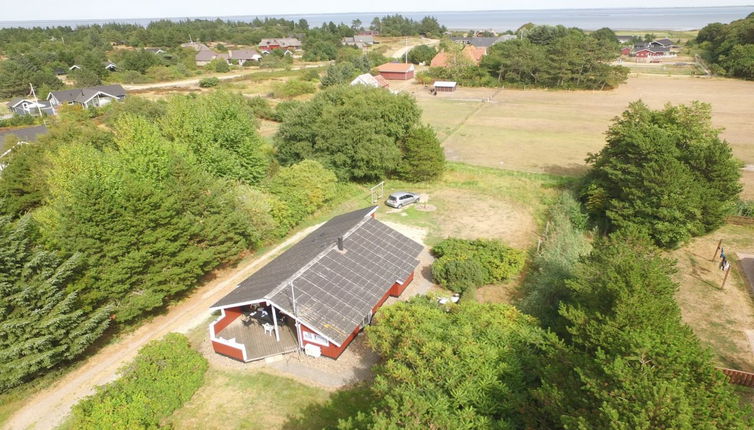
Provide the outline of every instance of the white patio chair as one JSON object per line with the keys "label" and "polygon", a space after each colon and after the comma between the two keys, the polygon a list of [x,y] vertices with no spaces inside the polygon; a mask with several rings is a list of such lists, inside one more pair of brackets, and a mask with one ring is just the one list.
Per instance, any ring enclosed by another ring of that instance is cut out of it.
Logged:
{"label": "white patio chair", "polygon": [[273,332],[274,328],[274,326],[270,324],[266,323],[264,323],[263,326],[265,333],[266,334],[271,336]]}

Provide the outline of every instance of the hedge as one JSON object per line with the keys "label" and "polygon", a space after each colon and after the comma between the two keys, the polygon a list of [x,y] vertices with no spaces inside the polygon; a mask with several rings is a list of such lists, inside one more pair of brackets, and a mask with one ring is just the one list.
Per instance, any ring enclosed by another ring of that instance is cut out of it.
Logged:
{"label": "hedge", "polygon": [[456,292],[463,292],[470,288],[503,281],[512,277],[519,273],[524,266],[525,256],[522,251],[505,246],[501,241],[480,239],[472,240],[450,238],[442,241],[431,250],[436,259],[432,266],[432,273],[435,280],[444,287]]}

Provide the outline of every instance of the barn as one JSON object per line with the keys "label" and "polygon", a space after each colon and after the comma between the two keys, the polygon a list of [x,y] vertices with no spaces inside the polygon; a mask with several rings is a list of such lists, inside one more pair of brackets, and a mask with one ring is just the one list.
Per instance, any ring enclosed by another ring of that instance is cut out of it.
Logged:
{"label": "barn", "polygon": [[387,80],[408,80],[414,78],[415,66],[409,63],[385,63],[377,68],[380,75]]}
{"label": "barn", "polygon": [[371,322],[373,316],[390,296],[399,297],[411,281],[423,246],[375,219],[376,205],[334,217],[238,285],[234,290],[214,304],[211,309],[220,311],[220,316],[208,326],[214,352],[245,362],[258,360],[303,349],[308,355],[338,358],[360,331]]}

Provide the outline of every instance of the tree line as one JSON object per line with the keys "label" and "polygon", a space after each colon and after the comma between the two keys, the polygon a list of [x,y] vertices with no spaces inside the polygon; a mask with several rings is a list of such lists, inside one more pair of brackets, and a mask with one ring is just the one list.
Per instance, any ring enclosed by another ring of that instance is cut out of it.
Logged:
{"label": "tree line", "polygon": [[711,64],[714,72],[716,73],[749,80],[754,79],[754,12],[745,18],[727,24],[715,23],[710,24],[701,29],[694,41],[701,50],[703,58]]}
{"label": "tree line", "polygon": [[496,43],[489,47],[479,66],[475,64],[462,53],[462,46],[447,40],[441,47],[449,54],[448,67],[432,67],[426,74],[428,79],[452,80],[466,86],[500,86],[505,85],[567,89],[591,89],[601,90],[614,88],[627,80],[628,68],[609,64],[619,56],[619,45],[613,32],[606,28],[590,33],[574,28],[542,25],[523,28],[518,31],[516,39]]}
{"label": "tree line", "polygon": [[420,112],[413,98],[377,89],[336,86],[317,95],[310,103],[294,103],[280,113],[281,129],[272,146],[258,134],[256,112],[266,109],[258,100],[220,91],[198,96],[173,96],[160,103],[132,97],[98,111],[66,107],[46,135],[36,143],[15,146],[0,176],[0,315],[0,343],[3,359],[0,365],[0,390],[7,390],[80,355],[108,329],[135,323],[198,285],[205,274],[222,264],[236,261],[242,254],[280,238],[328,202],[351,195],[356,186],[348,183],[397,176],[411,180],[433,179],[443,172],[444,157],[433,130],[419,123]]}

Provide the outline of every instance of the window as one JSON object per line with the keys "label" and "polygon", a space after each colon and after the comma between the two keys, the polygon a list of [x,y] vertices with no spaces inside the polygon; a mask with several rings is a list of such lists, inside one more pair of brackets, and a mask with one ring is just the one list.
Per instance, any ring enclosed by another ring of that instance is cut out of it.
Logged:
{"label": "window", "polygon": [[303,336],[303,338],[305,341],[317,344],[324,346],[329,346],[329,341],[323,337],[318,335],[318,334],[302,330]]}

